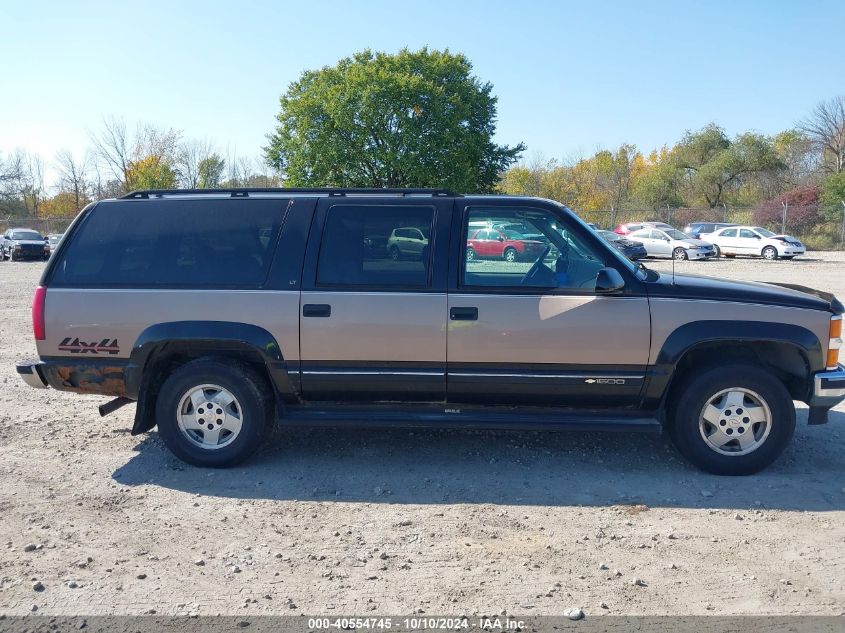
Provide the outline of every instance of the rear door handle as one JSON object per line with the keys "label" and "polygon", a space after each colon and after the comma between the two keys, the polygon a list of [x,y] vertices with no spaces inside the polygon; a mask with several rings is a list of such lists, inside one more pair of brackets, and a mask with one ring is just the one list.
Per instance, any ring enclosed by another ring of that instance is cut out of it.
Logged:
{"label": "rear door handle", "polygon": [[452,307],[450,310],[450,319],[452,320],[473,321],[478,320],[478,307]]}
{"label": "rear door handle", "polygon": [[321,317],[326,318],[331,316],[331,306],[328,304],[304,304],[302,310],[302,317]]}

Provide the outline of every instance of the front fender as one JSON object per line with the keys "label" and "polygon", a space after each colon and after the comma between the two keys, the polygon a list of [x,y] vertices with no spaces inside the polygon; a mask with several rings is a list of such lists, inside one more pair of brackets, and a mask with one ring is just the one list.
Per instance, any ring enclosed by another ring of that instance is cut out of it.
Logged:
{"label": "front fender", "polygon": [[728,320],[706,320],[686,323],[675,330],[666,338],[652,366],[644,391],[645,406],[653,406],[662,401],[681,361],[690,352],[705,345],[741,343],[753,350],[755,344],[772,343],[790,346],[798,351],[806,361],[808,374],[808,390],[811,386],[809,380],[813,373],[824,368],[824,348],[816,335],[805,327],[793,324],[769,322]]}

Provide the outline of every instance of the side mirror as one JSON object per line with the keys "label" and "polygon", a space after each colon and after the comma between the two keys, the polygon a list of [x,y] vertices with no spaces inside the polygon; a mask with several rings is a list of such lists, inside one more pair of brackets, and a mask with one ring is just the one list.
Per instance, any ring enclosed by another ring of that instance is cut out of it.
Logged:
{"label": "side mirror", "polygon": [[624,280],[620,274],[615,268],[606,267],[600,269],[597,274],[595,289],[596,294],[611,294],[619,291],[625,287]]}

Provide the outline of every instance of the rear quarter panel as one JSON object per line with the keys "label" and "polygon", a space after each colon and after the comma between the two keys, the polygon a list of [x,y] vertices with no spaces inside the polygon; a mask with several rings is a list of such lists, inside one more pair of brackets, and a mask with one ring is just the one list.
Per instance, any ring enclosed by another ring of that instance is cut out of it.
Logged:
{"label": "rear quarter panel", "polygon": [[118,354],[96,354],[112,358],[129,358],[134,344],[143,330],[155,324],[179,321],[224,321],[252,324],[263,328],[273,335],[287,361],[299,361],[299,291],[247,290],[124,289],[75,289],[54,287],[48,289],[45,307],[46,340],[36,342],[39,356],[72,356],[93,357],[90,353],[80,355],[60,350],[59,346],[65,338],[78,339],[87,343],[118,339]]}

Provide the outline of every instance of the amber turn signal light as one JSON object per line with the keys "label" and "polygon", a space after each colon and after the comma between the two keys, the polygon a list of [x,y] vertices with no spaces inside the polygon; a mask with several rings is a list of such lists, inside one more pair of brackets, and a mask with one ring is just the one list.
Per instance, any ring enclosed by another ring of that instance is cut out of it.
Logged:
{"label": "amber turn signal light", "polygon": [[842,338],[843,326],[842,314],[832,318],[830,322],[829,339],[829,343],[826,364],[828,369],[836,369],[838,365],[839,352],[843,342]]}

